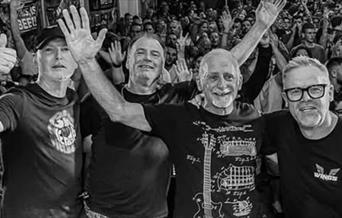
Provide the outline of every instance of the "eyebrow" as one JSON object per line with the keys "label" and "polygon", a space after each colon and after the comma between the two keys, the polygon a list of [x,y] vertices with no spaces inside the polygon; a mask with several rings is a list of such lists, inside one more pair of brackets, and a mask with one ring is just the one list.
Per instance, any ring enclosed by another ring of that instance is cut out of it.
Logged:
{"label": "eyebrow", "polygon": [[[146,51],[148,49],[143,48],[139,48],[135,50],[137,51],[136,52],[142,51]],[[150,51],[156,53],[161,54],[158,50],[152,50]]]}

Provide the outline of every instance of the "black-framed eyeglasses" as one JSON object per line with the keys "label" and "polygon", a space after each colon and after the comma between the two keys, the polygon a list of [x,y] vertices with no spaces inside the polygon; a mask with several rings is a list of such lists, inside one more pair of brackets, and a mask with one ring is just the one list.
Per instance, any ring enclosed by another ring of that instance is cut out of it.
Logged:
{"label": "black-framed eyeglasses", "polygon": [[324,96],[325,94],[325,86],[326,88],[327,84],[314,84],[316,85],[312,85],[305,88],[296,87],[294,88],[285,89],[284,91],[286,95],[288,100],[291,102],[295,102],[299,101],[303,98],[304,92],[305,91],[307,92],[311,99],[318,99]]}

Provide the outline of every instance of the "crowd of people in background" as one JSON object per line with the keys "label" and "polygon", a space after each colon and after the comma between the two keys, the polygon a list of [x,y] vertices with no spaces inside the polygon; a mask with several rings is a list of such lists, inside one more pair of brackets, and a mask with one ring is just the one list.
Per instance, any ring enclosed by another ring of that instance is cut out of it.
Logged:
{"label": "crowd of people in background", "polygon": [[[156,8],[148,8],[143,16],[134,15],[127,13],[121,18],[113,9],[112,21],[108,26],[107,38],[99,55],[104,70],[108,70],[113,65],[119,65],[126,60],[125,54],[131,40],[141,33],[153,33],[159,36],[161,41],[165,46],[166,61],[165,68],[170,76],[172,84],[188,78],[195,78],[198,73],[199,64],[203,56],[211,50],[217,48],[223,48],[229,50],[239,43],[255,22],[255,11],[259,2],[254,0],[238,1],[228,1],[227,5],[223,4],[221,8],[207,8],[203,1],[184,1],[178,0],[173,2],[161,1]],[[323,1],[303,0],[301,1],[289,1],[272,26],[263,37],[258,46],[241,68],[244,79],[244,84],[249,87],[248,93],[254,93],[245,97],[244,101],[253,102],[264,112],[269,112],[273,110],[271,104],[277,109],[278,104],[269,99],[260,101],[264,96],[266,88],[270,85],[281,85],[278,72],[281,72],[283,68],[291,58],[301,55],[312,57],[317,59],[322,63],[333,57],[341,56],[342,19],[341,15],[342,9],[342,1]],[[25,43],[20,37],[20,32],[15,21],[16,15],[17,1],[12,1],[10,9],[10,29],[7,25],[2,28],[8,35],[18,51],[19,60],[12,74],[12,79],[3,78],[3,83],[12,81],[18,84],[26,84],[33,81],[37,72],[31,72],[32,66],[28,67],[20,62],[29,62],[29,53],[33,53],[33,39]],[[115,74],[118,83],[127,81],[128,76],[127,69],[123,64],[123,71]],[[265,67],[269,68],[258,76],[252,73],[264,63]],[[113,41],[115,46],[111,47]],[[180,70],[182,74],[178,77]]]}
{"label": "crowd of people in background", "polygon": [[[259,41],[257,34],[261,24],[262,14],[261,10],[273,10],[267,3],[262,4],[257,0],[239,0],[227,1],[215,8],[208,8],[204,1],[174,0],[161,2],[155,7],[147,7],[142,16],[126,13],[122,18],[113,10],[111,23],[105,27],[108,32],[100,31],[91,33],[96,42],[94,58],[105,75],[127,102],[159,104],[165,103],[180,104],[195,98],[195,102],[200,102],[204,98],[196,84],[201,80],[201,62],[214,54],[226,57],[229,61],[237,59],[232,68],[238,67],[242,77],[242,82],[235,101],[253,105],[258,112],[265,114],[288,109],[290,103],[284,100],[284,71],[290,71],[287,67],[289,62],[300,55],[318,60],[306,64],[320,67],[324,65],[328,70],[330,82],[333,86],[333,99],[328,107],[337,114],[342,113],[342,0],[288,0],[286,5],[281,5],[286,1],[271,1],[275,8],[273,13],[278,16],[262,34]],[[4,47],[3,41],[16,50],[17,59],[9,73],[0,74],[0,91],[2,95],[10,90],[10,95],[18,95],[26,101],[31,98],[30,91],[44,100],[43,105],[53,106],[56,111],[62,109],[69,112],[77,100],[73,99],[67,104],[62,100],[68,93],[66,86],[77,92],[81,107],[77,128],[59,128],[58,119],[48,131],[55,131],[78,144],[82,138],[82,148],[75,146],[66,147],[55,145],[63,154],[77,153],[75,161],[61,155],[56,158],[53,169],[58,169],[58,162],[77,162],[75,169],[68,168],[67,172],[76,171],[77,178],[70,178],[72,192],[83,192],[81,196],[85,203],[79,207],[85,207],[87,216],[96,218],[119,217],[128,218],[149,217],[158,218],[173,217],[175,196],[183,196],[177,190],[185,190],[176,186],[177,176],[177,169],[169,159],[176,159],[161,139],[145,133],[146,128],[129,127],[111,121],[110,104],[101,104],[102,98],[93,93],[94,87],[84,76],[84,70],[98,71],[97,66],[85,66],[81,58],[75,62],[59,62],[51,68],[66,68],[73,72],[69,84],[58,84],[59,89],[51,91],[56,85],[51,77],[42,75],[41,71],[45,69],[43,62],[48,60],[48,51],[45,46],[55,48],[68,50],[77,47],[70,44],[77,33],[81,34],[83,30],[73,32],[69,14],[63,10],[64,22],[58,21],[63,32],[56,32],[56,27],[41,32],[31,45],[21,37],[17,21],[17,10],[20,0],[11,0],[8,6],[10,27],[5,25],[2,29],[9,41],[0,36],[0,47]],[[253,217],[283,217],[283,198],[280,190],[279,173],[278,167],[270,164],[270,160],[260,155],[257,159],[255,188],[260,195],[263,209],[256,212],[248,206],[250,198],[243,210],[236,212],[236,202],[232,213],[238,217],[251,213]],[[0,109],[5,110],[9,104],[14,115],[0,115],[1,132],[15,129],[39,120],[35,118],[25,119],[23,123],[18,122],[23,107],[18,98],[5,95],[5,104],[0,104]],[[153,69],[161,57],[163,64],[162,74],[151,81],[138,75],[143,68]],[[56,217],[82,217],[77,210],[70,210],[71,204],[65,204],[64,212],[49,211]],[[7,203],[8,217],[24,216],[25,210],[21,213],[13,212],[17,205],[13,196]],[[85,27],[87,20],[81,10],[78,19],[73,7],[70,11],[76,28],[80,19]],[[246,45],[251,33],[255,33],[257,45],[250,44],[251,52],[240,45]],[[142,55],[149,56],[152,64],[140,66],[139,62]],[[159,125],[152,126],[153,116],[147,113],[157,112],[150,108],[144,108],[152,129]],[[37,214],[29,213],[31,217],[47,217],[47,213],[36,210]],[[29,111],[36,110],[45,115],[48,110],[43,106],[38,109],[30,106]],[[41,96],[36,93],[45,92],[31,85],[37,82],[48,93]],[[11,135],[5,134],[6,142],[16,142]],[[9,88],[29,87],[22,93]],[[27,131],[36,137],[40,135],[24,128],[21,133]],[[304,91],[312,97],[309,88],[301,90],[302,98]],[[198,160],[194,156],[185,157],[194,163]],[[9,165],[18,167],[21,163],[9,161]],[[65,174],[57,170],[48,173],[52,178],[54,173]],[[226,54],[221,50],[230,50],[234,57]],[[154,84],[148,90],[141,84]],[[176,207],[182,208],[182,200],[176,202]],[[64,186],[57,183],[50,186],[57,186],[62,190]],[[69,115],[59,114],[61,116],[70,121]],[[53,99],[53,103],[45,103],[46,99]],[[169,185],[169,174],[172,170],[172,179]],[[65,37],[65,42],[55,41]],[[77,52],[71,50],[74,59]],[[5,72],[10,70],[0,68],[1,72]],[[180,169],[180,175],[185,176],[184,172]],[[13,158],[15,151],[9,151]],[[42,174],[49,171],[47,166]],[[36,98],[29,100],[35,104]],[[32,113],[34,118],[40,114]],[[49,153],[48,158],[55,158]]]}

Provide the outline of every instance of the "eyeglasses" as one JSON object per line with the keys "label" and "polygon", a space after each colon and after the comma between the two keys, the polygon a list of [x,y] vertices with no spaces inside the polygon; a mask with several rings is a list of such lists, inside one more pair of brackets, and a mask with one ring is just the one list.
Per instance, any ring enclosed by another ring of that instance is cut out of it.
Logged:
{"label": "eyeglasses", "polygon": [[287,97],[290,102],[295,102],[299,101],[303,98],[304,92],[305,91],[307,92],[311,99],[318,99],[324,96],[325,94],[325,86],[326,88],[327,84],[316,84],[314,85],[309,86],[306,88],[301,88],[297,87],[295,88],[285,89],[284,91]]}

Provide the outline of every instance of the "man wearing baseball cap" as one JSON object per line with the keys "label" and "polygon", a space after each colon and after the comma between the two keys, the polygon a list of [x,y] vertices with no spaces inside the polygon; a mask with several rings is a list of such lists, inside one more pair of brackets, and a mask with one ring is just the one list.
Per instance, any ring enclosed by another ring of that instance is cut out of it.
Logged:
{"label": "man wearing baseball cap", "polygon": [[[81,182],[82,152],[78,119],[79,107],[76,94],[68,87],[71,77],[77,66],[66,44],[64,36],[59,28],[53,27],[42,31],[37,37],[36,45],[37,51],[35,61],[38,67],[38,78],[36,82],[25,87],[16,88],[11,90],[0,98],[0,132],[2,132],[3,154],[5,171],[4,180],[4,186],[5,192],[2,211],[5,218],[22,218],[53,217],[64,218],[79,217],[82,213],[82,204],[78,196],[81,192]],[[2,56],[2,50],[0,50],[0,63],[7,62],[6,58]]]}

